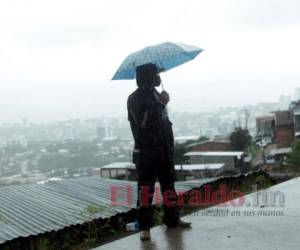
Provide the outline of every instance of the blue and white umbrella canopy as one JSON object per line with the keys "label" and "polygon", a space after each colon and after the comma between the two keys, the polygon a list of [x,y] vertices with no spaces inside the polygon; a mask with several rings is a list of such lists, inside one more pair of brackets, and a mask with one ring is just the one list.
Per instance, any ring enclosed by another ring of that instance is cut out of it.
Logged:
{"label": "blue and white umbrella canopy", "polygon": [[201,52],[204,50],[195,46],[180,43],[176,43],[166,42],[157,45],[145,47],[144,49],[140,50],[129,55],[126,58],[120,66],[114,76],[113,76],[112,80],[116,80],[135,79],[136,73],[135,71],[137,66],[149,63],[153,63],[157,65],[161,72],[166,71],[180,65],[193,59]]}

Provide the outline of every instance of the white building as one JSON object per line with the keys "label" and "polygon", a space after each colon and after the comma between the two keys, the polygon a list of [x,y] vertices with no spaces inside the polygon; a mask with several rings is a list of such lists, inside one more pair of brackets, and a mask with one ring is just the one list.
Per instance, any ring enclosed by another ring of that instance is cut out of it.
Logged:
{"label": "white building", "polygon": [[214,152],[189,152],[184,155],[188,156],[190,160],[190,164],[210,164],[223,163],[224,165],[224,169],[225,173],[227,171],[235,173],[240,173],[243,163],[244,152],[240,151],[218,151]]}

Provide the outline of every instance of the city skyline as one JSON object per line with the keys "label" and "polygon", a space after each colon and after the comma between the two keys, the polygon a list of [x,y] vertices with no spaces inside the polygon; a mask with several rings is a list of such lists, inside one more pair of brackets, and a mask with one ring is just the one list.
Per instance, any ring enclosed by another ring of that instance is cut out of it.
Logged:
{"label": "city skyline", "polygon": [[[295,101],[299,99],[300,95],[300,88],[296,88],[293,94],[286,94],[288,95],[281,94],[279,97],[275,98],[273,102],[262,102],[250,104],[247,104],[243,106],[234,106],[220,107],[216,109],[187,111],[188,110],[174,110],[169,108],[169,112],[174,113],[189,113],[202,114],[222,112],[222,110],[233,109],[238,110],[238,109],[242,110],[246,108],[255,106],[272,104],[276,103],[279,105],[273,110],[280,109],[286,109],[291,101]],[[53,118],[47,119],[36,119],[31,116],[24,116],[16,117],[16,119],[10,121],[8,120],[4,120],[0,118],[0,124],[5,124],[24,123],[24,120],[26,120],[26,123],[53,123],[62,121],[73,120],[85,120],[118,118],[123,118],[123,119],[127,117],[127,113],[126,109],[124,113],[118,114],[114,114],[110,116],[108,115],[101,115],[87,116],[81,115],[73,116],[65,115],[67,116],[58,117],[57,119]],[[266,115],[270,112],[266,110],[265,115]]]}

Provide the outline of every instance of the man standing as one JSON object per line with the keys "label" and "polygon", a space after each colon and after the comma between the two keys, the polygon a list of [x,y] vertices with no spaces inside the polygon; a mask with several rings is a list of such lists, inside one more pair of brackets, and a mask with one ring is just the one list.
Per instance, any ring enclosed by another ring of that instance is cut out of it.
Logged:
{"label": "man standing", "polygon": [[152,204],[155,182],[157,178],[160,184],[161,191],[163,195],[163,203],[164,213],[163,222],[169,227],[188,227],[192,224],[182,221],[179,216],[178,199],[174,186],[175,178],[175,173],[173,157],[174,151],[174,141],[172,128],[172,124],[168,117],[166,106],[170,99],[168,94],[165,90],[161,94],[154,88],[161,84],[158,68],[155,64],[145,64],[136,68],[136,79],[138,87],[128,98],[127,103],[128,117],[135,143],[133,154],[133,163],[135,163],[138,177],[138,221],[140,225],[140,240],[150,240],[150,228],[154,225],[153,216],[153,212],[154,208]]}

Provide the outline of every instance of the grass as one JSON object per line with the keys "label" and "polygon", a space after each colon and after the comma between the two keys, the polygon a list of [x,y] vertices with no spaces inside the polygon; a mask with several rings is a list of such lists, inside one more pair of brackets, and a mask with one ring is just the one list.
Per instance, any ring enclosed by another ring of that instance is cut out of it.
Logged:
{"label": "grass", "polygon": [[249,147],[248,152],[254,160],[255,157],[256,158],[261,151],[259,147],[257,145],[253,144]]}
{"label": "grass", "polygon": [[89,205],[86,209],[87,212],[91,214],[94,214],[100,212],[104,210],[104,208],[99,206],[93,205]]}
{"label": "grass", "polygon": [[156,207],[154,211],[154,223],[155,225],[159,225],[163,223],[163,214],[164,214],[162,206],[158,206],[160,207]]}
{"label": "grass", "polygon": [[98,213],[104,211],[105,208],[98,205],[94,205],[93,204],[89,205],[85,208],[81,214],[81,215],[86,216],[90,216]]}

